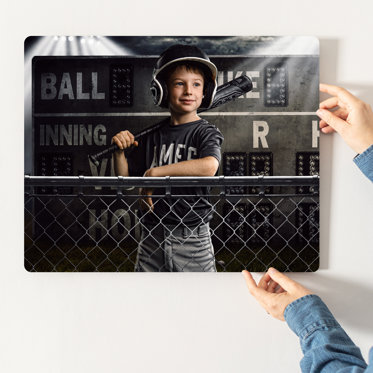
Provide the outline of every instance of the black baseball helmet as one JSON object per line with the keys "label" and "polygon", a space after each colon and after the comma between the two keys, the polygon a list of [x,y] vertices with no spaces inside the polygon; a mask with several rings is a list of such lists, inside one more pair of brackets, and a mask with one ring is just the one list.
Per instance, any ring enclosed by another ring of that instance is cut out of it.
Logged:
{"label": "black baseball helmet", "polygon": [[164,77],[164,73],[171,65],[181,63],[185,61],[198,65],[205,72],[204,91],[204,96],[200,108],[209,108],[213,101],[217,87],[217,68],[210,60],[208,56],[200,49],[198,47],[189,45],[178,44],[170,47],[161,54],[154,69],[150,89],[152,93],[155,105],[165,108],[168,108],[167,93],[167,85]]}

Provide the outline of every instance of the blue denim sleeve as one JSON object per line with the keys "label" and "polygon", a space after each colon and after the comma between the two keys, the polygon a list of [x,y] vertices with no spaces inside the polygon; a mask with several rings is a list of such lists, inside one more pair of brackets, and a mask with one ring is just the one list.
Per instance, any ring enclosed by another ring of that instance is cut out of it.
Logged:
{"label": "blue denim sleeve", "polygon": [[[352,373],[369,372],[373,373],[373,365],[367,366],[361,354],[360,350],[352,341],[336,320],[325,304],[317,295],[311,294],[298,299],[287,306],[284,313],[285,319],[289,326],[300,339],[301,346],[304,356],[300,364],[302,372],[343,373]],[[373,348],[370,353],[373,355]]]}
{"label": "blue denim sleeve", "polygon": [[356,156],[354,159],[355,164],[359,167],[362,172],[373,182],[373,146],[372,144],[369,148],[362,153]]}

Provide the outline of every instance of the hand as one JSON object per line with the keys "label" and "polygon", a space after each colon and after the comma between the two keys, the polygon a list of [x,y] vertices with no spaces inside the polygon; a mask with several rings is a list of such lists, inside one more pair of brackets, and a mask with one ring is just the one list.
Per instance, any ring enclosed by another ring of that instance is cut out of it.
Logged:
{"label": "hand", "polygon": [[136,141],[134,135],[130,132],[127,130],[117,133],[112,139],[112,143],[114,143],[122,150],[130,147],[131,145],[138,146],[138,141]]}
{"label": "hand", "polygon": [[[154,207],[153,202],[151,197],[153,193],[153,189],[147,188],[140,188],[139,190],[139,194],[144,197],[140,197],[139,204],[140,202],[140,208],[143,210],[148,210],[153,211]],[[149,169],[144,173],[143,177],[149,177],[153,176],[152,171],[154,169]]]}
{"label": "hand", "polygon": [[284,311],[288,305],[297,299],[312,293],[312,292],[280,272],[273,268],[270,268],[263,276],[257,284],[250,273],[246,270],[242,271],[246,281],[247,286],[250,292],[267,312],[277,319],[284,321]]}
{"label": "hand", "polygon": [[[360,154],[366,150],[369,146],[373,144],[373,113],[371,107],[366,103],[360,100],[343,88],[331,85],[324,84],[320,84],[320,91],[335,96],[325,100],[320,103],[320,108],[316,114],[321,118],[320,125],[322,133],[330,133],[336,130],[348,145],[356,152]],[[331,112],[330,109],[336,109]]]}
{"label": "hand", "polygon": [[140,188],[139,190],[139,194],[142,196],[139,201],[141,209],[146,211],[147,210],[153,211],[154,209],[154,207],[152,199],[150,196],[152,196],[153,192],[153,190],[148,188]]}

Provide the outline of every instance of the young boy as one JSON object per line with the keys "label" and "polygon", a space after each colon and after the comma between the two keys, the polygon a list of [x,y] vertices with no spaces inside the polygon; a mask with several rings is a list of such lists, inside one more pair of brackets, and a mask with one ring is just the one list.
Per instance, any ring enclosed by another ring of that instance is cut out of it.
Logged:
{"label": "young boy", "polygon": [[[224,138],[217,128],[198,116],[197,109],[209,107],[213,100],[217,85],[217,69],[204,52],[197,47],[185,45],[173,45],[160,55],[153,73],[151,88],[155,104],[169,109],[171,116],[162,122],[162,126],[156,131],[137,141],[129,131],[122,131],[115,135],[112,140],[122,150],[134,145],[135,149],[126,157],[123,151],[117,151],[114,155],[115,174],[123,176],[142,176],[153,177],[176,176],[214,176],[218,169],[221,156],[221,145]],[[214,253],[210,235],[209,224],[213,214],[212,207],[205,195],[209,189],[204,187],[188,187],[186,188],[173,188],[172,193],[185,197],[152,198],[153,191],[148,189],[139,191],[144,197],[140,204],[143,210],[141,220],[142,232],[134,271],[216,271]]]}

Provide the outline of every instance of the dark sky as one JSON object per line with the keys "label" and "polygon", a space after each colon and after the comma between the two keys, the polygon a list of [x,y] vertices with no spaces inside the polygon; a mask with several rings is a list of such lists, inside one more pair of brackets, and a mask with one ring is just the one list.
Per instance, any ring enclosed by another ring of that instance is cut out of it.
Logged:
{"label": "dark sky", "polygon": [[173,44],[184,44],[195,45],[204,50],[209,55],[226,55],[233,54],[244,55],[260,46],[264,44],[272,43],[275,38],[271,37],[247,37],[225,36],[221,37],[217,36],[206,36],[202,37],[194,36],[145,36],[141,37],[108,37],[119,45],[128,48],[137,54],[141,55],[145,54],[150,55],[158,55],[168,47]]}
{"label": "dark sky", "polygon": [[[243,55],[254,52],[255,50],[264,46],[270,47],[277,41],[279,37],[252,36],[253,37],[231,36],[144,36],[107,36],[119,46],[130,50],[135,55],[158,55],[172,44],[184,44],[195,45],[201,48],[209,55]],[[25,39],[25,53],[33,47],[40,38],[40,36],[32,36]]]}
{"label": "dark sky", "polygon": [[[118,47],[122,47],[131,54],[139,56],[144,55],[159,56],[165,49],[174,44],[184,44],[195,45],[204,50],[209,56],[218,55],[239,55],[243,56],[248,55],[292,55],[296,54],[301,55],[318,55],[318,39],[311,37],[271,36],[104,36],[114,42]],[[25,55],[30,51],[35,44],[41,37],[28,37],[25,41]],[[70,55],[68,50],[65,54]],[[54,55],[51,51],[49,55]]]}

